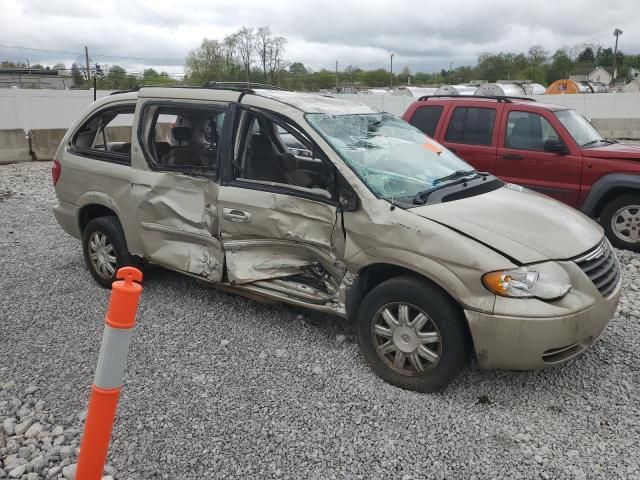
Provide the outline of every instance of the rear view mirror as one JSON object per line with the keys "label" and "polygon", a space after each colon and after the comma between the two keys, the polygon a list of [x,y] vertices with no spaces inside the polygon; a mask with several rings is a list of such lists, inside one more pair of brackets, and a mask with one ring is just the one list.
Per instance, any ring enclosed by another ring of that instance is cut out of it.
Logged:
{"label": "rear view mirror", "polygon": [[568,148],[564,144],[564,143],[558,140],[554,139],[549,139],[544,142],[544,151],[564,155],[568,154]]}

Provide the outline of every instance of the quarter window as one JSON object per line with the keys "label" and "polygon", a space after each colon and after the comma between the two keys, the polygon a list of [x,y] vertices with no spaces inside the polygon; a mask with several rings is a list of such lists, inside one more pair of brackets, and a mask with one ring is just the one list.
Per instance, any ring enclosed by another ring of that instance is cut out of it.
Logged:
{"label": "quarter window", "polygon": [[443,111],[443,106],[435,105],[433,106],[424,106],[417,109],[411,119],[409,123],[428,135],[433,137]]}
{"label": "quarter window", "polygon": [[125,163],[130,163],[131,137],[135,105],[127,105],[105,109],[94,115],[77,130],[72,141],[72,145],[76,154],[97,158]]}
{"label": "quarter window", "polygon": [[546,119],[540,115],[535,113],[519,111],[511,111],[508,115],[505,136],[505,147],[510,148],[524,150],[544,151],[544,145],[547,140],[559,141],[559,137],[556,131]]}
{"label": "quarter window", "polygon": [[445,140],[454,143],[482,145],[491,145],[496,114],[496,110],[492,108],[466,107],[456,107],[449,123],[446,135]]}

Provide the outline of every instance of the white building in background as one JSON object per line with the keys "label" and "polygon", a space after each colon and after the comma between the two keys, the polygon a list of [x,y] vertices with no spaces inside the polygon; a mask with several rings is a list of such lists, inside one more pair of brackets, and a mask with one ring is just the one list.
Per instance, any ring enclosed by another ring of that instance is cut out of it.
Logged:
{"label": "white building in background", "polygon": [[593,83],[602,83],[608,85],[612,82],[613,78],[613,71],[609,69],[604,67],[598,66],[591,70],[577,70],[581,73],[576,73],[569,75],[569,79],[578,82],[583,81],[587,81]]}
{"label": "white building in background", "polygon": [[57,70],[37,69],[13,69],[0,69],[0,88],[8,88],[15,87],[29,89],[37,89],[41,88],[48,89],[70,89],[74,84],[71,76],[59,75]]}

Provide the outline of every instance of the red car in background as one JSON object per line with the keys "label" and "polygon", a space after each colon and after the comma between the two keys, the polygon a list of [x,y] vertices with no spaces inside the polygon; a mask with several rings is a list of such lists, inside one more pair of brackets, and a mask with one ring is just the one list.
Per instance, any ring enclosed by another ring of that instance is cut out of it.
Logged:
{"label": "red car in background", "polygon": [[580,210],[599,221],[614,246],[640,252],[640,146],[625,145],[604,139],[592,125],[577,111],[566,107],[537,102],[533,99],[509,97],[429,96],[421,98],[407,109],[402,118],[421,130],[479,170],[489,172],[508,182],[515,183],[555,198]]}

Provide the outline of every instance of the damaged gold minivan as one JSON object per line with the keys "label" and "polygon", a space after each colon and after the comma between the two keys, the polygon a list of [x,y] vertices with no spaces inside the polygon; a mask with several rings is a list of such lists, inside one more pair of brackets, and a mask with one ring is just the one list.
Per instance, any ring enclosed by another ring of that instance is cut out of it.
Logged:
{"label": "damaged gold minivan", "polygon": [[94,102],[67,133],[51,166],[58,200],[53,212],[64,230],[82,241],[87,266],[100,285],[110,286],[117,268],[137,258],[252,296],[264,297],[353,319],[364,355],[378,376],[399,387],[424,392],[439,389],[453,380],[473,352],[482,368],[532,369],[559,364],[582,352],[599,338],[617,306],[621,289],[620,266],[600,227],[584,215],[552,199],[477,171],[415,128],[395,116],[335,98],[270,89],[218,84],[205,88],[149,88],[115,94]]}

